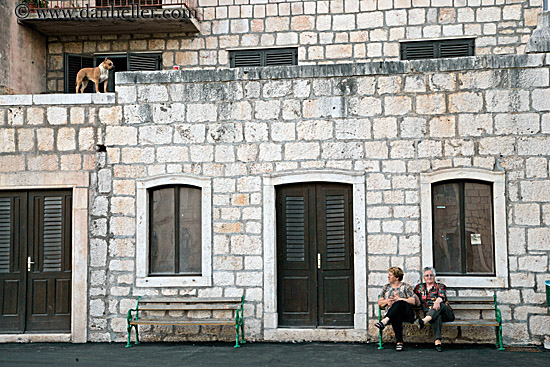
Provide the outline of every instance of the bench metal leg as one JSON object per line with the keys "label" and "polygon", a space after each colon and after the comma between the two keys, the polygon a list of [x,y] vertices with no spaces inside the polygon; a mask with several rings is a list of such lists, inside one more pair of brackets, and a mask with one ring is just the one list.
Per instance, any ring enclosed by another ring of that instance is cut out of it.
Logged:
{"label": "bench metal leg", "polygon": [[131,336],[132,325],[128,325],[127,328],[128,333],[127,340],[127,345],[125,347],[127,348],[132,347],[131,342],[130,344]]}
{"label": "bench metal leg", "polygon": [[[380,350],[384,349],[382,339],[382,330],[379,329],[379,340],[378,345],[379,343],[378,349]],[[379,305],[378,310],[378,321],[381,322],[381,309]]]}
{"label": "bench metal leg", "polygon": [[138,325],[134,325],[136,337],[136,342],[134,344],[136,345],[140,344],[139,335],[138,329]]}

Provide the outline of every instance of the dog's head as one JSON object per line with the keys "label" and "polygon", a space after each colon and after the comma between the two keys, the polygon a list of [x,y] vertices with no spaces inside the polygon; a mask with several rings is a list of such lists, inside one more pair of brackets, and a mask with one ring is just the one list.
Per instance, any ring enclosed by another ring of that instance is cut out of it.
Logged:
{"label": "dog's head", "polygon": [[112,61],[110,59],[106,58],[105,59],[101,64],[105,69],[109,70],[114,69],[114,65]]}

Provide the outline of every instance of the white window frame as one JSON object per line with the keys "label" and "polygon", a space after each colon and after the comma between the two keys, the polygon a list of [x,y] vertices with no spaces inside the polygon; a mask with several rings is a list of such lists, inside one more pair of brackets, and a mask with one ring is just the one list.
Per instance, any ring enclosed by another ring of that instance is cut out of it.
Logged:
{"label": "white window frame", "polygon": [[505,173],[472,168],[453,168],[430,173],[421,174],[420,178],[421,200],[422,257],[423,267],[433,266],[432,197],[432,184],[450,180],[478,180],[493,184],[493,223],[495,254],[495,276],[437,276],[438,282],[445,283],[447,287],[464,288],[497,288],[508,287],[507,236],[505,190]]}
{"label": "white window frame", "polygon": [[[137,190],[136,243],[136,287],[181,287],[212,286],[212,256],[211,233],[212,212],[211,207],[211,179],[179,174],[177,175],[166,175],[153,177],[137,181]],[[202,237],[201,246],[202,250],[201,275],[188,276],[184,275],[149,276],[149,199],[148,190],[162,185],[190,185],[201,189],[201,206]]]}

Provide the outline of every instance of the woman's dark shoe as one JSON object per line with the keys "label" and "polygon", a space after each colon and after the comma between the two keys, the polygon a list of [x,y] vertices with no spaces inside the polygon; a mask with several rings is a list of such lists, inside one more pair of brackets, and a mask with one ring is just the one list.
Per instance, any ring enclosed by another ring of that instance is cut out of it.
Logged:
{"label": "woman's dark shoe", "polygon": [[376,322],[374,326],[381,330],[382,330],[386,327],[385,326],[381,321],[377,321],[379,322]]}
{"label": "woman's dark shoe", "polygon": [[418,318],[415,323],[416,323],[420,330],[422,330],[423,329],[425,325],[424,321],[420,318]]}
{"label": "woman's dark shoe", "polygon": [[437,344],[436,346],[435,344],[435,350],[438,352],[442,352],[442,346],[441,344]]}
{"label": "woman's dark shoe", "polygon": [[396,351],[403,351],[404,347],[404,345],[402,344],[396,344]]}

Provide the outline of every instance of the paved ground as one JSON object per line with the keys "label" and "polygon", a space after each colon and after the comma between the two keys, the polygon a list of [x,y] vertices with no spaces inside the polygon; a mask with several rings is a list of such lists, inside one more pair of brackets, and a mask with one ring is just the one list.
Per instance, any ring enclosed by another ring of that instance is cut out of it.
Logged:
{"label": "paved ground", "polygon": [[541,348],[515,348],[504,351],[498,351],[491,345],[473,346],[467,345],[446,347],[444,353],[438,353],[428,345],[406,345],[406,351],[396,352],[391,344],[387,344],[385,350],[378,350],[375,344],[300,343],[293,344],[281,343],[249,343],[237,350],[230,343],[144,343],[134,348],[124,348],[124,344],[91,343],[85,344],[37,343],[35,344],[0,344],[0,367],[17,366],[144,366],[150,367],[161,366],[256,366],[290,366],[294,367],[325,366],[371,366],[375,367],[388,366],[484,366],[515,367],[522,366],[537,367],[550,366],[550,352]]}

